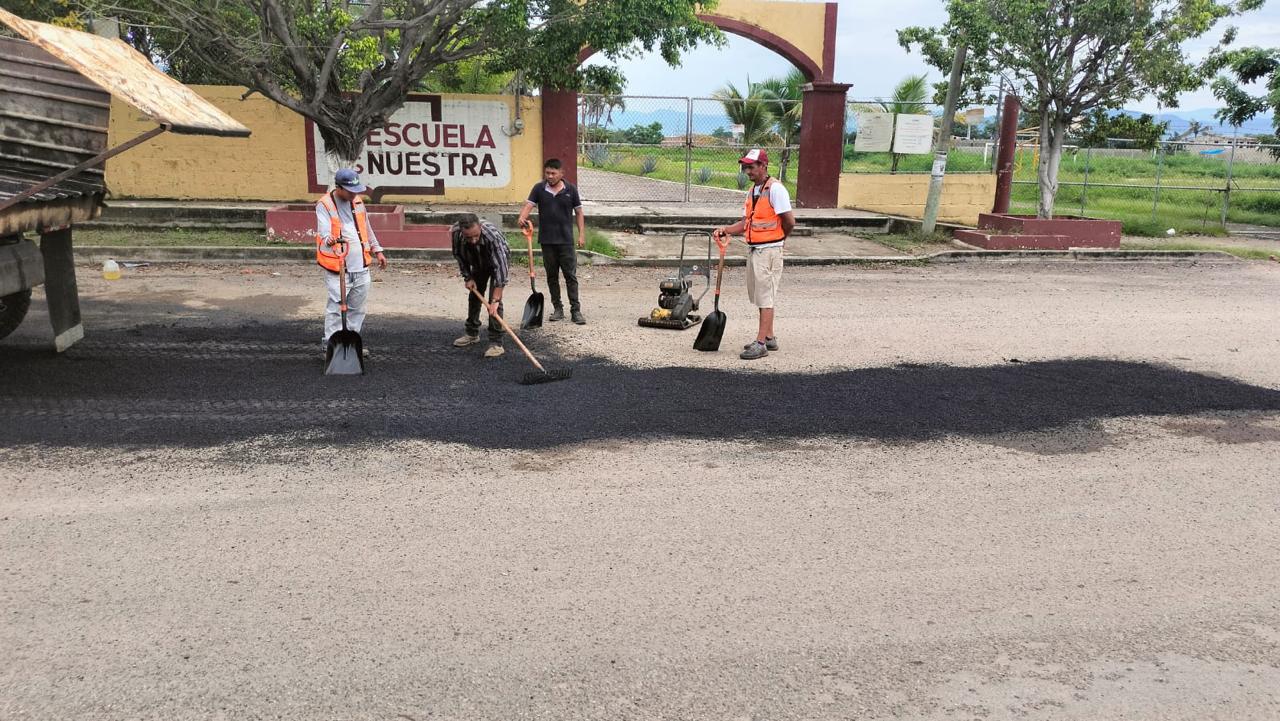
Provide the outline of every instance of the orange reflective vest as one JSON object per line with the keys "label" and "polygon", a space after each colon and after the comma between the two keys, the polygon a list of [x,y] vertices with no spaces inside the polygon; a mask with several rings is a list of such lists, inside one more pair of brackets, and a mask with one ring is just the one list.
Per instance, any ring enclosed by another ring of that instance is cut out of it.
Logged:
{"label": "orange reflective vest", "polygon": [[746,241],[749,245],[758,245],[783,241],[786,236],[779,214],[774,210],[769,198],[769,190],[776,181],[768,177],[760,190],[759,198],[753,197],[754,192],[749,192],[745,201],[744,216],[744,233]]}
{"label": "orange reflective vest", "polygon": [[[330,233],[326,236],[316,233],[317,250],[316,260],[320,266],[332,272],[340,272],[343,266],[344,246],[327,244],[330,239],[340,239],[342,235],[342,222],[331,193],[327,193],[318,200],[318,204],[322,205],[328,213],[330,221]],[[352,202],[352,209],[358,235],[362,248],[365,267],[372,267],[372,254],[369,240],[370,236],[367,215],[362,199],[357,196]]]}

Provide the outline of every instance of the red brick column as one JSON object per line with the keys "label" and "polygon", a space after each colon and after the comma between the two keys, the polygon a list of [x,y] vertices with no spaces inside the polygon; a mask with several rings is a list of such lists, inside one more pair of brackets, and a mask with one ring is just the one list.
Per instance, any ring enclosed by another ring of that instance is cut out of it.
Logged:
{"label": "red brick column", "polygon": [[550,158],[557,158],[561,160],[565,178],[572,183],[577,184],[577,133],[578,95],[576,91],[553,90],[542,88],[543,161]]}
{"label": "red brick column", "polygon": [[800,136],[800,166],[797,178],[797,205],[801,207],[820,208],[837,208],[839,183],[843,157],[846,93],[850,84],[815,82],[806,86],[803,95],[803,113]]}

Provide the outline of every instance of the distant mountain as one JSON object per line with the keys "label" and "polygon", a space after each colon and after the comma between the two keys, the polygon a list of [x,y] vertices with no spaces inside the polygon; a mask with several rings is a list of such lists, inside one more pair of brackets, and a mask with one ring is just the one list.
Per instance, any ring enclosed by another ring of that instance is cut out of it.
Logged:
{"label": "distant mountain", "polygon": [[[670,137],[684,134],[689,119],[687,109],[674,107],[649,110],[632,109],[640,102],[664,102],[639,98],[631,101],[633,108],[614,111],[608,127],[614,129],[624,129],[639,125],[647,125],[657,122],[662,126],[664,136]],[[1221,123],[1215,118],[1216,108],[1177,109],[1154,116],[1158,122],[1169,121],[1169,136],[1175,136],[1187,130],[1192,121],[1202,123],[1204,131],[1229,137],[1236,131],[1232,126]],[[695,100],[692,119],[694,134],[709,134],[718,128],[731,129],[732,123],[715,101]],[[1268,116],[1259,116],[1240,126],[1239,135],[1269,134],[1273,132],[1272,118]],[[1142,115],[1142,111],[1123,110],[1115,112],[1135,117]],[[856,126],[851,112],[847,118],[848,131]],[[988,120],[995,119],[994,107],[986,111]]]}
{"label": "distant mountain", "polygon": [[[657,121],[662,127],[664,136],[669,137],[683,135],[690,120],[687,109],[666,108],[646,111],[628,109],[624,110],[615,110],[607,127],[611,129],[625,129],[636,126],[649,125]],[[731,129],[732,123],[717,103],[706,101],[694,101],[695,105],[692,118],[693,132],[697,134],[709,134],[718,128]],[[631,102],[634,104],[646,100],[641,98]]]}

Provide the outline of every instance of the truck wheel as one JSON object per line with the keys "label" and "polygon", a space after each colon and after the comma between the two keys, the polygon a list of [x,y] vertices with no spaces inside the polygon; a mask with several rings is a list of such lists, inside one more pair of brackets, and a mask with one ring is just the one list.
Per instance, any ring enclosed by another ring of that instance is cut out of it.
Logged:
{"label": "truck wheel", "polygon": [[28,289],[0,297],[0,339],[5,338],[19,326],[24,318],[30,306],[31,290]]}

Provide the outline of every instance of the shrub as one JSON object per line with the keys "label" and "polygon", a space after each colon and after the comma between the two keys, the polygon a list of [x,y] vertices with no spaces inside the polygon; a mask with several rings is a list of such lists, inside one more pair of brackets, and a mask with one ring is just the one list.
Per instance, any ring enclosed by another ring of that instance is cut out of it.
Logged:
{"label": "shrub", "polygon": [[1280,192],[1264,193],[1244,193],[1233,195],[1231,202],[1237,209],[1266,213],[1275,213],[1280,214]]}
{"label": "shrub", "polygon": [[736,180],[738,190],[745,190],[751,182],[749,177],[743,172],[739,170]]}
{"label": "shrub", "polygon": [[601,145],[593,145],[586,148],[586,155],[589,162],[593,167],[604,168],[617,163],[618,157],[605,146]]}
{"label": "shrub", "polygon": [[656,170],[658,163],[658,159],[653,156],[644,156],[641,166],[640,174],[643,176],[650,174]]}
{"label": "shrub", "polygon": [[699,183],[705,185],[712,179],[713,171],[708,167],[704,166],[699,169],[698,177]]}

